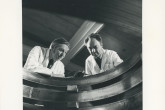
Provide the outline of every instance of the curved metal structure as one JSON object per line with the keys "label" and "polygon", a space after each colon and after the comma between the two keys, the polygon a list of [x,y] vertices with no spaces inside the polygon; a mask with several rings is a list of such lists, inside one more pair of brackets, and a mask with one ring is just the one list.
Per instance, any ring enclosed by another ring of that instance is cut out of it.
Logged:
{"label": "curved metal structure", "polygon": [[[73,110],[75,109],[84,110],[130,110],[134,109],[141,110],[142,108],[142,70],[141,51],[140,47],[137,52],[131,57],[122,64],[112,70],[97,75],[81,78],[51,78],[40,75],[36,73],[30,73],[26,71],[23,71],[23,76],[24,84],[23,88],[24,106],[24,110],[51,110],[55,109],[66,110]],[[69,87],[73,87],[72,89],[68,89]],[[91,89],[85,89],[89,87]]]}

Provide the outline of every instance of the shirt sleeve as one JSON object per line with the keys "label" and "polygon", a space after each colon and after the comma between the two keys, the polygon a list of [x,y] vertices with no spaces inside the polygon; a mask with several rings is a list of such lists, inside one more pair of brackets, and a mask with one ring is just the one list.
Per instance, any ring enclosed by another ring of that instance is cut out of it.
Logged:
{"label": "shirt sleeve", "polygon": [[112,60],[115,67],[116,66],[122,63],[123,61],[116,52],[113,52],[112,56]]}
{"label": "shirt sleeve", "polygon": [[88,59],[86,59],[85,64],[85,74],[87,74],[87,76],[89,75],[93,75],[92,74],[89,63]]}
{"label": "shirt sleeve", "polygon": [[26,69],[30,70],[31,69],[35,69],[36,67],[41,66],[38,61],[40,55],[41,49],[39,46],[35,46],[35,47],[31,49],[33,50],[30,51],[25,64],[24,67]]}
{"label": "shirt sleeve", "polygon": [[49,69],[45,67],[44,68],[42,64],[40,64],[39,59],[41,52],[41,47],[40,46],[36,46],[30,51],[25,64],[24,67],[26,69],[30,71],[35,72],[43,73],[49,75],[51,75],[52,71]]}
{"label": "shirt sleeve", "polygon": [[65,77],[65,73],[64,75],[65,71],[64,64],[60,61],[56,61],[53,66],[52,71],[53,71],[52,76],[53,77]]}

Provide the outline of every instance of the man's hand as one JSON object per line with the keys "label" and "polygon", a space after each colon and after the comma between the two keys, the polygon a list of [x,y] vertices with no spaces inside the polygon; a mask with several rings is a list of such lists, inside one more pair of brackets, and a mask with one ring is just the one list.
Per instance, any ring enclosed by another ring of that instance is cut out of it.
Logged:
{"label": "man's hand", "polygon": [[74,75],[75,79],[77,77],[84,77],[85,73],[80,71],[78,73],[77,71]]}

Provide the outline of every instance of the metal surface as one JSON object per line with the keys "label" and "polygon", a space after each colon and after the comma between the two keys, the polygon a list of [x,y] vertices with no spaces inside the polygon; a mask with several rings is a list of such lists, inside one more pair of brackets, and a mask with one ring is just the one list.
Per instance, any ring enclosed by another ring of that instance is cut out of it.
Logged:
{"label": "metal surface", "polygon": [[[106,98],[111,97],[124,92],[128,90],[142,82],[142,77],[141,72],[142,74],[142,68],[140,67],[137,71],[133,73],[128,77],[124,79],[119,82],[112,85],[108,86],[102,88],[89,91],[85,91],[77,93],[76,93],[58,92],[54,90],[44,89],[36,88],[25,86],[24,86],[24,97],[30,98],[38,100],[57,101],[61,102],[72,101],[76,101],[83,102],[97,100]],[[27,90],[28,91],[32,91],[27,94],[25,94]]]}
{"label": "metal surface", "polygon": [[[79,110],[132,110],[134,109],[139,110],[143,109],[141,108],[142,104],[142,94],[141,92],[127,99],[124,99],[113,103],[107,104],[106,104],[99,106],[87,107],[76,109]],[[24,110],[53,110],[53,108],[51,109],[49,108],[36,106],[32,104],[24,103],[23,102]],[[64,108],[64,107],[59,110],[64,110],[68,109],[69,110],[69,108]]]}
{"label": "metal surface", "polygon": [[142,105],[142,93],[139,93],[134,96],[128,99],[126,99],[116,102],[112,103],[99,106],[91,107],[81,108],[78,110],[125,110],[132,109],[132,110]]}

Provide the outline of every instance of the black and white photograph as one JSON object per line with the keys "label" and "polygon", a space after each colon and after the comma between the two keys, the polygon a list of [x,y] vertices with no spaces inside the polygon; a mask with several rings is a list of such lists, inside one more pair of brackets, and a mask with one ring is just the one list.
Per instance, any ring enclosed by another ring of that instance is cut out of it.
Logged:
{"label": "black and white photograph", "polygon": [[[0,48],[4,50],[0,56],[2,64],[0,79],[0,110],[8,110],[8,108],[16,110],[149,110],[162,109],[165,89],[164,77],[162,77],[163,72],[164,58],[165,53],[162,48],[165,46],[164,39],[160,40],[165,34],[161,33],[165,28],[160,25],[165,17],[163,13],[161,3],[150,3],[143,0],[21,0],[15,1],[5,4],[8,6],[0,5],[5,12],[1,13],[0,28]],[[18,12],[18,13],[11,12],[15,7]],[[146,4],[152,7],[148,8]],[[4,29],[8,31],[5,34]],[[19,4],[15,6],[13,4]],[[154,11],[153,9],[159,10]],[[1,41],[6,40],[7,42]]]}
{"label": "black and white photograph", "polygon": [[142,41],[142,0],[70,0],[72,1],[64,0],[22,0],[22,14],[23,20],[22,24],[23,40],[23,105],[23,110],[104,110],[142,110]]}
{"label": "black and white photograph", "polygon": [[82,0],[74,0],[70,1],[66,0],[58,1],[60,0],[47,0],[49,1],[41,0],[22,0],[23,32],[23,106],[24,110],[37,110],[41,109],[48,110],[142,110],[142,0],[101,0],[103,1],[95,0],[88,1]]}

